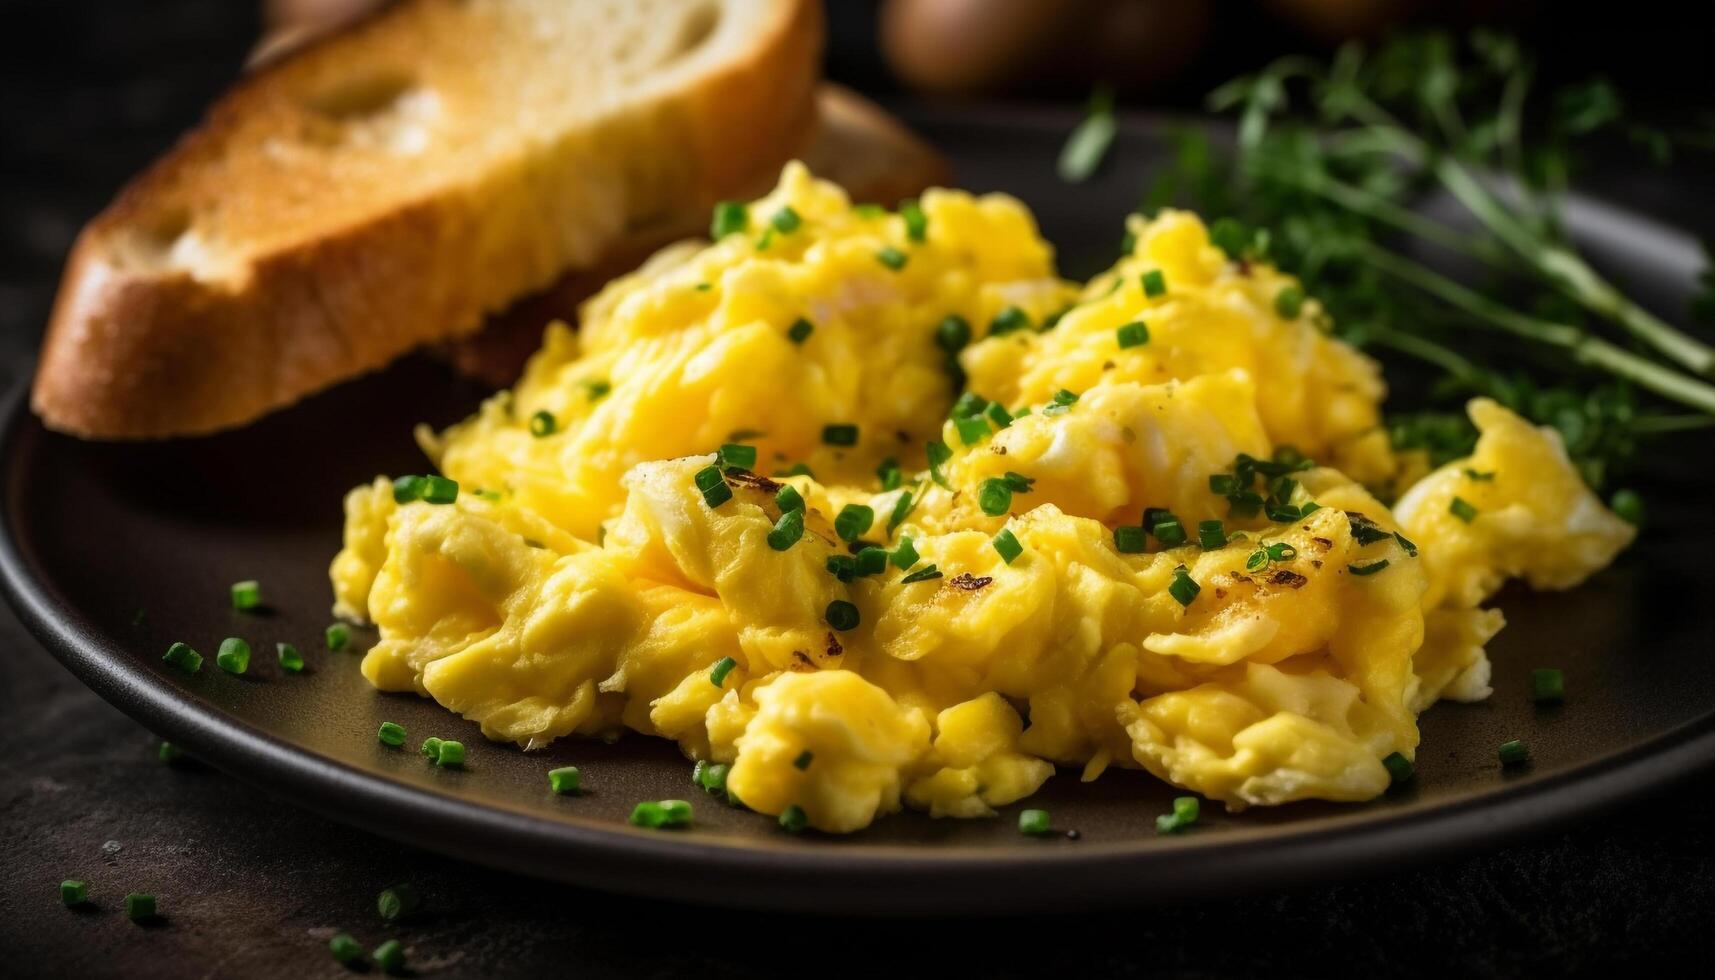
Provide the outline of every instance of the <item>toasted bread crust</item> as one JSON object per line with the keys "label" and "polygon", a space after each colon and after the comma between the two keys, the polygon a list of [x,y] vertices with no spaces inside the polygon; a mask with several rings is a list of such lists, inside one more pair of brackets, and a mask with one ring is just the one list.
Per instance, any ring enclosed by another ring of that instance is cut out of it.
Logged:
{"label": "toasted bread crust", "polygon": [[[809,0],[782,0],[776,24],[742,57],[649,104],[642,120],[596,134],[619,152],[668,161],[671,169],[594,175],[551,173],[553,152],[449,192],[405,201],[385,212],[247,259],[237,274],[199,277],[185,268],[126,268],[123,236],[145,230],[180,184],[243,180],[219,173],[220,148],[280,98],[278,76],[302,59],[318,57],[349,35],[324,38],[240,83],[211,109],[205,122],[134,182],[81,233],[72,251],[39,362],[31,404],[50,427],[87,438],[147,438],[208,432],[239,425],[345,378],[373,370],[416,346],[468,333],[517,297],[546,287],[569,269],[589,265],[661,215],[711,203],[790,156],[811,124],[822,28],[820,6]],[[591,217],[589,230],[569,237],[557,220],[582,199],[625,202],[626,208]],[[381,31],[415,4],[406,3],[363,21],[356,32]],[[668,207],[646,193],[664,189],[676,195]],[[562,194],[545,208],[542,195]]]}

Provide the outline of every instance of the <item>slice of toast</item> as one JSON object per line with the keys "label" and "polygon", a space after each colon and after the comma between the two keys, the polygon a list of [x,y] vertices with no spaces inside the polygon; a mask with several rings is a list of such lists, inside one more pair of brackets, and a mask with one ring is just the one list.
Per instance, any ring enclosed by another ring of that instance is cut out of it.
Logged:
{"label": "slice of toast", "polygon": [[822,23],[816,0],[404,0],[243,79],[211,109],[204,123],[131,184],[84,230],[73,249],[44,344],[32,403],[49,427],[91,438],[142,438],[206,432],[237,425],[340,380],[381,366],[412,347],[474,331],[485,316],[685,214],[701,212],[791,156],[812,126]]}
{"label": "slice of toast", "polygon": [[[817,93],[817,133],[802,157],[813,173],[841,184],[854,201],[893,205],[930,187],[951,183],[951,171],[944,157],[872,102],[837,84],[823,83]],[[554,320],[576,321],[578,305],[613,278],[632,270],[654,251],[682,237],[707,233],[708,211],[685,214],[676,228],[664,227],[617,244],[601,263],[567,274],[547,290],[525,298],[489,320],[479,333],[441,345],[439,351],[459,372],[498,388],[516,382],[528,357],[540,347],[545,325]],[[751,198],[767,193],[780,173],[772,167],[736,197]]]}

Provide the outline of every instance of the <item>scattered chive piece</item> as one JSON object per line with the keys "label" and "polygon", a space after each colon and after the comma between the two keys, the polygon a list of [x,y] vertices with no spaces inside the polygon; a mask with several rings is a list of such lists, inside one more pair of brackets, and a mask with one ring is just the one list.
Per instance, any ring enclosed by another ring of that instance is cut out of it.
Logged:
{"label": "scattered chive piece", "polygon": [[692,775],[692,783],[702,788],[709,763],[705,760],[697,760],[693,766]]}
{"label": "scattered chive piece", "polygon": [[547,787],[562,796],[574,793],[583,787],[583,778],[575,765],[562,765],[557,769],[548,769],[547,774]]}
{"label": "scattered chive piece", "polygon": [[856,578],[858,574],[857,559],[851,555],[835,554],[829,556],[825,564],[826,570],[843,582],[850,582]]}
{"label": "scattered chive piece", "polygon": [[802,537],[804,530],[804,513],[802,509],[791,509],[783,512],[765,538],[769,546],[774,551],[786,551]]}
{"label": "scattered chive piece", "polygon": [[1008,428],[1014,419],[999,402],[993,402],[988,405],[984,413],[995,426],[997,430]]}
{"label": "scattered chive piece", "polygon": [[943,575],[933,563],[905,576],[901,580],[901,584],[912,584],[942,578]]}
{"label": "scattered chive piece", "polygon": [[1050,404],[1044,408],[1044,414],[1062,414],[1069,410],[1071,406],[1078,401],[1079,396],[1066,389],[1060,389],[1052,397]]}
{"label": "scattered chive piece", "polygon": [[884,492],[893,490],[899,487],[903,479],[903,473],[894,457],[888,456],[878,466],[876,473],[877,477]]}
{"label": "scattered chive piece", "polygon": [[1115,550],[1124,554],[1135,554],[1142,553],[1146,550],[1147,542],[1147,532],[1140,526],[1119,526],[1114,529],[1113,535]]}
{"label": "scattered chive piece", "polygon": [[722,466],[747,470],[751,470],[755,468],[757,457],[757,449],[753,446],[727,442],[720,447],[717,454],[717,459]]}
{"label": "scattered chive piece", "polygon": [[950,314],[939,323],[936,329],[936,342],[942,349],[950,354],[954,354],[961,350],[971,341],[971,327],[964,318],[956,314]]}
{"label": "scattered chive piece", "polygon": [[395,921],[412,913],[420,906],[420,900],[418,894],[413,886],[401,883],[384,890],[377,897],[377,911],[385,921]]}
{"label": "scattered chive piece", "polygon": [[331,938],[329,942],[330,953],[337,962],[343,965],[351,965],[361,957],[363,952],[359,943],[349,934],[341,933]]}
{"label": "scattered chive piece", "polygon": [[1503,743],[1499,746],[1498,753],[1499,760],[1504,764],[1509,765],[1525,762],[1528,758],[1528,749],[1522,741],[1515,739]]}
{"label": "scattered chive piece", "polygon": [[999,478],[987,478],[980,486],[978,499],[981,510],[991,516],[999,516],[1008,512],[1012,499],[1012,490],[1007,481]]}
{"label": "scattered chive piece", "polygon": [[793,762],[793,766],[800,771],[806,771],[812,763],[814,758],[813,752],[807,749],[797,756]]}
{"label": "scattered chive piece", "polygon": [[162,659],[188,674],[194,674],[199,671],[203,662],[202,656],[196,651],[183,642],[174,642],[169,647]]}
{"label": "scattered chive piece", "polygon": [[748,211],[742,203],[731,201],[723,201],[716,204],[712,215],[710,235],[711,239],[718,240],[731,233],[744,231],[749,225]]}
{"label": "scattered chive piece", "polygon": [[889,561],[889,553],[884,549],[877,546],[868,546],[859,551],[856,556],[857,568],[857,574],[861,576],[867,576],[879,574],[884,571]]}
{"label": "scattered chive piece", "polygon": [[1558,702],[1564,700],[1564,674],[1562,670],[1553,668],[1538,668],[1531,671],[1533,700],[1539,703]]}
{"label": "scattered chive piece", "polygon": [[1384,758],[1382,764],[1389,774],[1392,785],[1396,785],[1409,781],[1414,777],[1415,769],[1413,762],[1401,753],[1396,751]]}
{"label": "scattered chive piece", "polygon": [[1007,565],[1012,564],[1023,552],[1023,546],[1010,529],[1002,529],[992,540],[993,547]]}
{"label": "scattered chive piece", "polygon": [[1231,474],[1212,474],[1207,481],[1211,493],[1222,496],[1227,496],[1239,490],[1236,478]]}
{"label": "scattered chive piece", "polygon": [[396,478],[393,482],[393,494],[396,503],[401,504],[409,503],[420,499],[425,486],[426,480],[421,476],[410,475]]}
{"label": "scattered chive piece", "polygon": [[1470,523],[1477,516],[1478,512],[1474,506],[1460,497],[1455,496],[1449,506],[1449,512],[1463,522]]}
{"label": "scattered chive piece", "polygon": [[986,398],[973,391],[966,391],[956,400],[949,413],[949,417],[955,420],[969,418],[980,415],[989,404]]}
{"label": "scattered chive piece", "polygon": [[535,438],[543,438],[554,434],[558,427],[556,418],[552,413],[546,410],[539,410],[529,418],[529,431]]}
{"label": "scattered chive piece", "polygon": [[661,809],[664,819],[663,826],[688,826],[693,820],[693,810],[689,801],[668,799],[660,801],[658,805]]}
{"label": "scattered chive piece", "polygon": [[980,416],[958,418],[954,419],[954,424],[960,436],[963,445],[968,446],[975,445],[992,433],[988,421]]}
{"label": "scattered chive piece", "polygon": [[936,440],[926,444],[926,453],[932,479],[944,488],[950,488],[946,475],[942,472],[941,467],[951,460],[953,454],[951,449],[941,440]]}
{"label": "scattered chive piece", "polygon": [[872,219],[885,216],[888,212],[882,205],[871,202],[865,202],[853,206],[852,210],[855,215],[865,219]]}
{"label": "scattered chive piece", "polygon": [[157,912],[155,897],[151,894],[145,893],[129,893],[124,900],[124,905],[126,916],[134,922],[142,921],[154,918]]}
{"label": "scattered chive piece", "polygon": [[801,833],[808,825],[808,817],[806,812],[800,805],[793,804],[786,807],[779,816],[778,821],[780,827],[790,833]]}
{"label": "scattered chive piece", "polygon": [[1361,514],[1354,513],[1349,515],[1350,529],[1354,539],[1360,546],[1367,546],[1376,542],[1386,540],[1393,535],[1368,518]]}
{"label": "scattered chive piece", "polygon": [[1190,576],[1184,565],[1174,568],[1173,579],[1168,590],[1171,596],[1183,606],[1188,607],[1200,592],[1201,588]]}
{"label": "scattered chive piece", "polygon": [[445,768],[454,768],[462,766],[465,760],[466,753],[465,748],[461,742],[453,740],[441,740],[438,745],[435,761],[438,766]]}
{"label": "scattered chive piece", "polygon": [[391,975],[402,971],[405,965],[405,955],[402,943],[395,938],[384,942],[372,951],[371,958],[379,969]]}
{"label": "scattered chive piece", "polygon": [[1183,544],[1187,539],[1187,534],[1180,520],[1170,513],[1158,519],[1150,526],[1149,530],[1164,547],[1173,547]]}
{"label": "scattered chive piece", "polygon": [[776,471],[774,475],[778,477],[801,476],[808,476],[814,479],[815,475],[811,468],[806,464],[802,462],[798,462],[787,468]]}
{"label": "scattered chive piece", "polygon": [[456,501],[459,491],[459,483],[444,476],[432,475],[426,477],[421,497],[423,501],[432,504],[450,504]]}
{"label": "scattered chive piece", "polygon": [[1151,298],[1155,298],[1165,294],[1167,288],[1164,274],[1161,270],[1157,269],[1143,273],[1141,280],[1142,287],[1146,296]]}
{"label": "scattered chive piece", "polygon": [[1218,519],[1200,521],[1198,527],[1199,546],[1206,550],[1214,550],[1224,547],[1227,542],[1227,538],[1224,526],[1224,522]]}
{"label": "scattered chive piece", "polygon": [[1354,563],[1348,565],[1348,569],[1353,575],[1362,577],[1375,574],[1387,568],[1391,562],[1386,558],[1363,564]]}
{"label": "scattered chive piece", "polygon": [[325,632],[326,646],[331,651],[338,651],[344,649],[348,644],[350,637],[350,630],[347,624],[337,622],[328,626]]}
{"label": "scattered chive piece", "polygon": [[1020,833],[1029,836],[1043,836],[1051,833],[1050,816],[1048,811],[1041,809],[1027,809],[1020,812],[1018,819],[1018,829]]}
{"label": "scattered chive piece", "polygon": [[775,233],[774,227],[767,227],[763,232],[756,240],[755,247],[758,251],[766,250],[771,246]]}
{"label": "scattered chive piece", "polygon": [[1158,834],[1170,834],[1182,832],[1196,822],[1200,814],[1200,801],[1195,797],[1179,797],[1174,799],[1171,813],[1157,816],[1156,825]]}
{"label": "scattered chive piece", "polygon": [[731,675],[733,669],[740,664],[731,657],[720,657],[719,661],[715,661],[715,665],[708,673],[708,682],[717,687],[727,682],[727,675]]}
{"label": "scattered chive piece", "polygon": [[1268,564],[1269,558],[1267,550],[1260,548],[1251,553],[1247,558],[1246,565],[1246,570],[1254,572],[1260,570]]}
{"label": "scattered chive piece", "polygon": [[1477,482],[1492,482],[1496,476],[1496,471],[1480,471],[1468,467],[1463,470],[1466,477]]}
{"label": "scattered chive piece", "polygon": [[644,801],[636,804],[629,817],[629,822],[635,826],[654,829],[664,826],[666,822],[666,814],[659,803],[650,801]]}
{"label": "scattered chive piece", "polygon": [[997,313],[991,321],[989,329],[989,336],[1000,336],[1029,328],[1030,324],[1030,318],[1020,307],[1009,305]]}
{"label": "scattered chive piece", "polygon": [[608,380],[598,378],[581,381],[580,385],[585,389],[587,400],[591,402],[596,402],[611,392],[611,384]]}
{"label": "scattered chive piece", "polygon": [[1634,526],[1641,526],[1644,520],[1645,512],[1642,498],[1636,491],[1629,489],[1621,489],[1612,496],[1610,503],[1610,507],[1616,515]]}
{"label": "scattered chive piece", "polygon": [[831,628],[842,632],[851,630],[859,624],[859,611],[855,605],[845,600],[834,600],[826,607],[825,618]]}
{"label": "scattered chive piece", "polygon": [[377,740],[382,744],[394,747],[398,747],[404,744],[407,734],[407,730],[399,724],[390,721],[386,721],[380,724],[377,733]]}
{"label": "scattered chive piece", "polygon": [[808,319],[800,317],[791,324],[787,332],[788,339],[795,345],[800,345],[811,336],[814,331],[814,326]]}
{"label": "scattered chive piece", "polygon": [[432,761],[438,758],[440,747],[443,741],[437,737],[430,736],[421,744],[421,754]]}
{"label": "scattered chive piece", "polygon": [[259,583],[253,579],[234,583],[231,587],[231,600],[233,609],[241,611],[255,609],[261,604],[261,591]]}
{"label": "scattered chive piece", "polygon": [[926,240],[927,218],[916,199],[908,199],[901,202],[898,208],[899,213],[905,222],[908,238],[915,242],[922,242]]}
{"label": "scattered chive piece", "polygon": [[1116,334],[1118,345],[1122,350],[1143,345],[1149,341],[1150,335],[1146,324],[1141,321],[1136,321],[1117,328]]}
{"label": "scattered chive piece", "polygon": [[1393,536],[1409,557],[1415,558],[1418,554],[1418,550],[1416,545],[1396,531]]}
{"label": "scattered chive piece", "polygon": [[1249,237],[1243,224],[1236,219],[1229,217],[1222,217],[1209,226],[1209,241],[1225,253],[1231,261],[1240,258],[1245,248]]}
{"label": "scattered chive piece", "polygon": [[171,765],[183,756],[183,750],[173,743],[166,741],[162,741],[157,750],[157,758],[161,763]]}
{"label": "scattered chive piece", "polygon": [[697,471],[694,477],[694,482],[708,507],[716,508],[732,499],[732,493],[718,464],[712,464]]}
{"label": "scattered chive piece", "polygon": [[887,526],[888,535],[892,535],[903,522],[910,513],[914,505],[914,491],[906,491],[897,499],[888,521]]}
{"label": "scattered chive piece", "polygon": [[910,569],[919,559],[919,555],[914,546],[912,539],[907,535],[900,539],[890,557],[891,562],[902,571]]}
{"label": "scattered chive piece", "polygon": [[793,486],[785,485],[780,488],[775,497],[775,503],[782,512],[794,510],[803,510],[805,505],[801,495]]}
{"label": "scattered chive piece", "polygon": [[782,234],[789,234],[795,231],[800,227],[802,220],[798,214],[790,205],[783,206],[771,217],[771,225]]}
{"label": "scattered chive piece", "polygon": [[85,881],[73,879],[63,880],[60,886],[60,893],[63,904],[67,907],[74,907],[88,902],[88,889]]}
{"label": "scattered chive piece", "polygon": [[857,425],[851,424],[831,424],[824,426],[822,433],[822,442],[827,445],[838,446],[853,446],[857,444],[859,436],[859,429]]}
{"label": "scattered chive piece", "polygon": [[1293,320],[1299,318],[1305,298],[1303,290],[1299,286],[1289,285],[1281,289],[1276,295],[1274,305],[1277,313],[1282,319]]}
{"label": "scattered chive piece", "polygon": [[1289,561],[1295,559],[1298,553],[1296,547],[1286,542],[1276,542],[1266,546],[1264,550],[1269,561]]}
{"label": "scattered chive piece", "polygon": [[241,638],[229,637],[222,641],[215,660],[220,668],[232,674],[244,674],[248,669],[251,651],[248,643]]}
{"label": "scattered chive piece", "polygon": [[846,542],[855,542],[872,528],[874,517],[873,507],[859,504],[846,504],[836,517],[834,524],[837,535]]}
{"label": "scattered chive piece", "polygon": [[707,792],[712,795],[721,795],[725,793],[727,780],[731,769],[730,765],[718,763],[710,764],[698,763],[701,771],[695,778],[696,783]]}
{"label": "scattered chive piece", "polygon": [[277,643],[277,654],[278,662],[282,670],[288,673],[301,673],[305,666],[305,662],[300,652],[292,644],[284,643]]}
{"label": "scattered chive piece", "polygon": [[908,255],[900,250],[891,246],[887,246],[878,251],[875,256],[878,262],[895,271],[901,270],[908,262]]}
{"label": "scattered chive piece", "polygon": [[1122,257],[1129,257],[1134,252],[1136,244],[1136,235],[1128,229],[1122,236],[1119,248]]}
{"label": "scattered chive piece", "polygon": [[1254,516],[1262,509],[1263,499],[1259,494],[1248,490],[1238,490],[1226,496],[1229,503],[1229,516],[1244,517]]}

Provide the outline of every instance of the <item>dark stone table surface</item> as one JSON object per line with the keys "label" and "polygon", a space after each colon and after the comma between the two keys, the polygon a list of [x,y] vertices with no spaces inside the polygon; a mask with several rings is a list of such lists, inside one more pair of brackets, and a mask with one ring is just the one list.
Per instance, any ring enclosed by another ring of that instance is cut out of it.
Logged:
{"label": "dark stone table surface", "polygon": [[[299,977],[344,975],[325,949],[334,931],[350,931],[369,946],[398,937],[420,976],[805,977],[852,972],[981,976],[1398,976],[1549,976],[1710,961],[1715,945],[1715,795],[1708,773],[1582,826],[1496,852],[1405,873],[1377,867],[1372,878],[1237,900],[1064,918],[1046,908],[1026,919],[860,920],[737,913],[603,895],[486,870],[382,840],[297,810],[246,784],[194,764],[160,765],[151,735],[81,687],[0,607],[0,976]],[[85,3],[2,1],[7,54],[0,62],[0,382],[25,375],[70,237],[126,175],[161,149],[232,74],[255,27],[253,5],[236,0],[107,0]],[[1709,201],[1687,199],[1645,176],[1611,181],[1604,190],[1707,232],[1715,228]],[[374,912],[377,891],[404,880],[424,895],[424,912],[403,925],[385,926]],[[154,883],[165,919],[151,928],[132,925],[118,908],[122,896],[140,876]],[[97,900],[89,910],[63,909],[56,888],[63,877],[86,878]]]}

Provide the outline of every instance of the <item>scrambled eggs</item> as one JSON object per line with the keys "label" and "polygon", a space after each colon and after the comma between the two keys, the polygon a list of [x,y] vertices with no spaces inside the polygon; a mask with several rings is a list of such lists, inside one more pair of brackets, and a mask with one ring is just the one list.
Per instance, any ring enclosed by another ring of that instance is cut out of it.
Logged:
{"label": "scrambled eggs", "polygon": [[1030,213],[1014,199],[935,190],[897,213],[858,207],[796,164],[715,243],[670,248],[587,303],[578,333],[554,324],[520,384],[423,446],[461,490],[454,503],[426,503],[382,478],[348,495],[345,546],[331,567],[338,613],[380,628],[362,671],[380,689],[418,692],[521,746],[627,728],[676,740],[691,758],[730,764],[728,792],[764,814],[797,807],[822,831],[850,832],[905,804],[950,817],[977,817],[1032,794],[1058,766],[1139,768],[1234,808],[1304,799],[1365,800],[1387,788],[1386,756],[1415,753],[1418,713],[1441,697],[1476,699],[1488,694],[1485,646],[1504,620],[1482,604],[1508,577],[1568,589],[1610,561],[1634,533],[1584,486],[1556,436],[1483,399],[1469,406],[1482,435],[1473,454],[1422,477],[1389,509],[1370,493],[1402,473],[1378,420],[1384,389],[1376,364],[1323,332],[1317,302],[1277,303],[1296,283],[1265,265],[1230,262],[1188,212],[1132,220],[1133,251],[1082,288],[1059,279]]}

